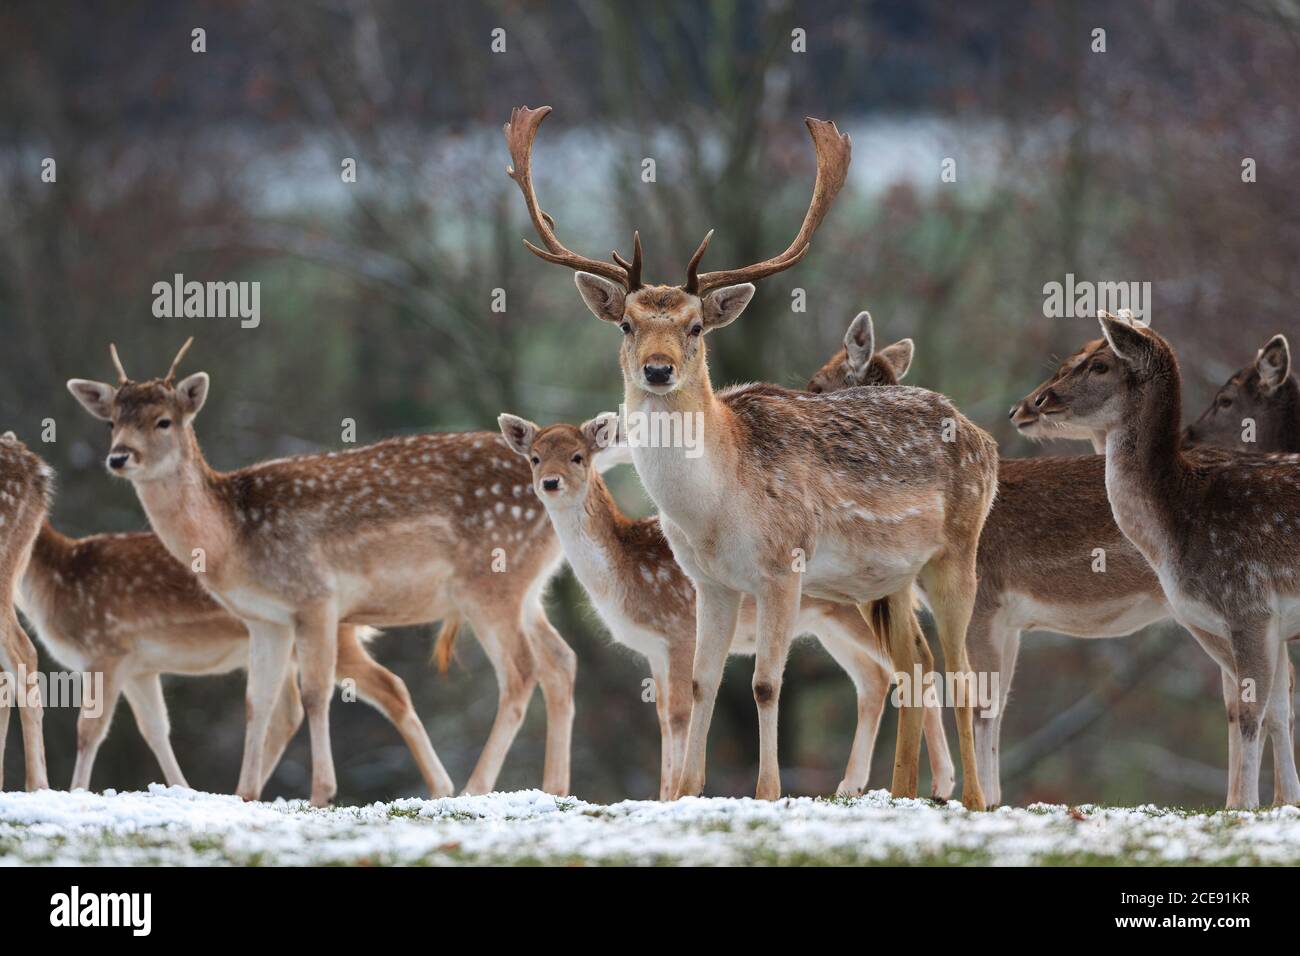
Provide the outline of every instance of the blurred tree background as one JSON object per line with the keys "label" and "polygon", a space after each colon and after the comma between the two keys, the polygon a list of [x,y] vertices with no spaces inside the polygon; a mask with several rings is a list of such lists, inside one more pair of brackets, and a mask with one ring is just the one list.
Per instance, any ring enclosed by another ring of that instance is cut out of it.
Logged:
{"label": "blurred tree background", "polygon": [[[132,489],[103,475],[104,429],[75,407],[62,384],[69,376],[108,378],[111,339],[134,376],[159,375],[187,334],[198,337],[187,366],[212,372],[214,387],[198,431],[215,467],[339,445],[340,420],[354,417],[362,441],[415,430],[491,428],[502,409],[543,421],[578,421],[620,402],[616,331],[589,318],[566,271],[540,263],[519,242],[530,233],[499,129],[515,104],[555,106],[537,145],[537,192],[570,244],[596,256],[643,236],[649,280],[678,282],[701,235],[717,228],[706,268],[753,262],[785,248],[806,206],[813,170],[802,116],[831,117],[855,138],[850,181],[803,264],[766,282],[741,322],[710,342],[715,383],[759,378],[795,386],[835,348],[850,317],[868,307],[885,341],[912,335],[919,351],[908,382],[942,390],[999,439],[1005,456],[1041,454],[1006,428],[1005,410],[1096,329],[1090,320],[1043,318],[1044,283],[1077,278],[1152,282],[1154,323],[1181,351],[1190,414],[1273,333],[1293,331],[1300,271],[1299,7],[1291,0],[1132,3],[737,0],[712,3],[403,2],[372,0],[44,3],[13,0],[0,9],[0,427],[14,429],[60,472],[55,524],[72,535],[145,526]],[[1216,668],[1172,625],[1113,642],[1027,636],[1003,735],[1007,799],[1220,804],[1225,788],[1225,729]],[[654,795],[659,753],[653,705],[640,702],[641,661],[608,641],[567,572],[550,593],[552,618],[580,655],[573,790],[597,801]],[[384,636],[376,653],[405,678],[452,778],[465,782],[497,704],[492,673],[471,639],[447,678],[428,667],[429,627]],[[827,793],[840,777],[854,722],[852,687],[821,649],[802,641],[791,658],[782,704],[782,764],[792,793]],[[167,681],[176,751],[194,786],[232,790],[242,743],[242,676]],[[333,727],[344,802],[421,793],[419,777],[396,732],[365,705],[337,705]],[[757,737],[747,661],[730,666],[712,736],[710,792],[752,793]],[[261,282],[261,327],[243,330],[235,319],[155,319],[151,287],[173,277]],[[96,767],[96,787],[139,788],[160,775],[124,707]],[[499,786],[537,786],[541,778],[543,712],[536,699]],[[52,781],[67,785],[74,755],[75,713],[54,710],[45,721]],[[309,759],[304,729],[270,784],[269,795],[306,795]],[[888,785],[893,714],[882,727],[872,785]],[[633,475],[619,473],[616,491],[628,511],[649,509]],[[6,755],[8,780],[22,779],[17,720]],[[41,182],[42,158],[57,160],[57,183]],[[57,422],[57,442],[40,445],[43,419]],[[206,30],[206,53],[191,52],[191,30]],[[342,159],[356,159],[357,182],[341,181]],[[641,182],[643,158],[656,159],[656,182]],[[807,312],[791,310],[794,289],[807,290]],[[1243,159],[1255,160],[1258,181],[1242,182]],[[791,49],[794,30],[806,31],[806,53]],[[491,310],[496,288],[506,290],[506,312]],[[1092,52],[1095,28],[1105,29],[1105,53]],[[505,30],[505,52],[491,51],[494,29]],[[957,181],[940,181],[950,157]]]}

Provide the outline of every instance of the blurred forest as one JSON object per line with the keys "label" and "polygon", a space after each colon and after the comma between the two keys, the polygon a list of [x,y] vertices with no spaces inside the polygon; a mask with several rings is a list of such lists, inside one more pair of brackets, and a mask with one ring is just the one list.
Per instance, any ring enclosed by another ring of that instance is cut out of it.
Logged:
{"label": "blurred forest", "polygon": [[[108,378],[110,339],[134,376],[160,375],[187,334],[198,336],[185,368],[211,372],[214,389],[197,427],[210,462],[225,469],[267,457],[340,446],[340,420],[355,418],[360,442],[414,430],[491,428],[503,409],[543,422],[581,420],[620,402],[616,331],[589,317],[567,271],[540,263],[520,243],[530,232],[499,129],[514,105],[553,105],[535,158],[538,194],[571,246],[600,257],[642,232],[648,280],[678,282],[702,234],[717,229],[705,268],[751,263],[785,248],[807,203],[813,170],[803,115],[832,118],[855,139],[850,181],[803,264],[766,282],[740,323],[710,340],[715,383],[761,379],[797,386],[834,350],[855,312],[868,307],[885,342],[911,335],[918,353],[907,383],[944,390],[1012,456],[1044,453],[1009,432],[1005,410],[1096,329],[1092,321],[1043,318],[1043,285],[1066,277],[1152,282],[1154,325],[1180,349],[1190,414],[1274,332],[1294,333],[1300,289],[1300,7],[1292,0],[1013,2],[725,0],[713,3],[406,2],[366,0],[62,3],[10,0],[0,8],[0,417],[59,471],[55,524],[72,535],[145,526],[131,486],[104,476],[105,430],[74,405],[63,384],[70,376]],[[1006,799],[1221,805],[1227,739],[1217,669],[1186,635],[1167,625],[1118,641],[1026,636],[1003,736]],[[580,656],[573,791],[596,801],[655,795],[659,746],[653,705],[641,702],[642,662],[608,641],[567,572],[550,592],[552,619]],[[453,780],[464,784],[497,705],[493,676],[474,640],[463,640],[449,676],[429,667],[431,628],[385,635],[376,654],[404,677]],[[781,705],[783,783],[795,794],[834,791],[855,720],[852,686],[818,646],[801,641],[791,659]],[[242,749],[243,675],[167,681],[176,753],[194,786],[230,792]],[[417,771],[395,730],[366,705],[338,705],[333,725],[342,802],[422,793]],[[752,794],[758,757],[749,661],[732,661],[711,738],[710,793]],[[261,321],[154,318],[152,285],[173,277],[261,282]],[[124,706],[97,763],[94,786],[136,789],[161,776]],[[538,694],[498,785],[540,786],[544,715]],[[74,758],[75,712],[46,714],[51,781],[66,787]],[[304,728],[271,782],[267,794],[306,796],[310,760]],[[887,786],[893,739],[892,710],[882,727],[872,786]],[[618,474],[616,492],[628,511],[648,511],[634,474]],[[18,720],[6,754],[8,780],[22,779]],[[41,182],[42,158],[57,160],[57,183]],[[39,443],[44,419],[56,421],[57,442]],[[357,182],[341,181],[342,159],[356,159]],[[206,53],[191,52],[193,28],[206,29]],[[642,158],[656,159],[656,182],[641,181]],[[940,181],[944,159],[956,159],[956,182]],[[807,312],[791,310],[794,289],[807,290]],[[1243,159],[1255,160],[1258,181],[1242,182]],[[506,52],[491,51],[493,29],[505,30]],[[1092,52],[1094,28],[1105,29],[1106,52]],[[792,50],[793,30],[806,30],[806,53]],[[496,288],[506,290],[506,311],[491,309]]]}

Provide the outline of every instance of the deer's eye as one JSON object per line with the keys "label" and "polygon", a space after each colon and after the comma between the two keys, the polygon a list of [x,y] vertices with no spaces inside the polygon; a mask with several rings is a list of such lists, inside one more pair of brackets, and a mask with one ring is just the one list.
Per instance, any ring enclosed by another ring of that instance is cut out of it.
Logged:
{"label": "deer's eye", "polygon": [[1096,361],[1092,363],[1089,370],[1095,373],[1102,374],[1108,371],[1108,366],[1103,362]]}
{"label": "deer's eye", "polygon": [[583,463],[583,455],[580,453],[575,453],[572,458],[572,462],[579,465]]}
{"label": "deer's eye", "polygon": [[156,423],[156,428],[160,430],[164,430],[169,429],[172,423],[169,418],[161,418]]}
{"label": "deer's eye", "polygon": [[692,337],[697,337],[701,335],[703,330],[702,324],[696,323],[698,324],[693,325],[689,331],[689,335]]}
{"label": "deer's eye", "polygon": [[1233,400],[1231,396],[1220,396],[1217,403],[1220,408],[1228,408],[1233,404]]}
{"label": "deer's eye", "polygon": [[811,385],[808,390],[811,394],[822,394],[823,388],[819,385]]}
{"label": "deer's eye", "polygon": [[626,322],[622,322],[620,325],[620,328],[625,335],[631,334],[632,330],[630,324]]}
{"label": "deer's eye", "polygon": [[532,456],[530,459],[532,465],[536,466],[536,465],[540,464],[540,460],[538,456]]}

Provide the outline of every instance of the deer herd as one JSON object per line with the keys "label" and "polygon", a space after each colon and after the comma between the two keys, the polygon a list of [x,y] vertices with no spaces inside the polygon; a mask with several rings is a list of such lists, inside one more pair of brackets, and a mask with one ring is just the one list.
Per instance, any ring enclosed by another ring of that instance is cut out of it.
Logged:
{"label": "deer herd", "polygon": [[[1264,733],[1272,740],[1276,803],[1299,803],[1288,642],[1300,633],[1300,392],[1284,336],[1274,336],[1184,431],[1177,357],[1164,338],[1126,316],[1100,315],[1102,338],[1088,342],[1010,412],[1013,426],[1028,438],[1091,441],[1093,454],[999,460],[995,441],[938,392],[900,385],[913,360],[910,338],[878,349],[870,315],[858,314],[838,351],[800,391],[759,383],[714,390],[706,361],[706,336],[740,319],[759,281],[797,265],[846,180],[852,145],[830,122],[808,119],[817,165],[812,201],[786,251],[761,263],[701,272],[711,233],[699,245],[679,286],[644,282],[641,240],[608,262],[569,251],[533,190],[531,156],[547,108],[515,110],[505,130],[515,180],[541,245],[525,244],[541,259],[571,269],[587,309],[619,330],[624,412],[547,426],[502,413],[498,432],[409,435],[346,451],[266,461],[227,473],[208,466],[194,427],[211,387],[206,372],[176,378],[188,341],[163,377],[132,380],[112,347],[117,383],[72,379],[67,387],[89,414],[111,425],[108,472],[132,483],[153,531],[70,539],[49,524],[53,471],[9,432],[0,439],[0,664],[8,674],[36,673],[38,657],[17,610],[63,667],[103,675],[102,708],[80,714],[72,788],[90,788],[94,758],[123,694],[168,784],[186,785],[172,746],[160,675],[247,671],[245,740],[237,794],[255,800],[305,716],[310,730],[313,804],[328,804],[337,792],[329,734],[333,688],[345,677],[397,727],[434,797],[455,792],[401,679],[371,658],[365,644],[379,629],[442,621],[436,652],[444,666],[461,625],[467,623],[492,665],[499,690],[496,717],[464,793],[491,792],[538,684],[546,709],[545,790],[568,793],[577,659],[543,609],[548,584],[567,562],[614,640],[648,659],[661,738],[660,799],[702,793],[709,727],[727,656],[751,654],[759,733],[758,798],[779,797],[778,714],[785,660],[795,635],[814,635],[854,682],[858,718],[839,794],[863,793],[890,685],[926,674],[926,693],[900,698],[891,792],[915,797],[924,735],[935,798],[949,798],[957,780],[944,729],[943,707],[954,708],[963,805],[978,810],[1001,803],[1000,738],[1022,631],[1047,630],[1078,637],[1118,637],[1172,617],[1220,666],[1229,737],[1227,806],[1257,807]],[[639,521],[622,513],[601,473],[624,462],[632,464],[659,513]],[[47,788],[39,698],[20,708],[28,790]],[[698,447],[634,440],[629,419],[662,416],[697,421]],[[944,664],[941,678],[916,614],[922,604],[932,615]],[[989,677],[994,699],[977,700],[978,677]],[[0,758],[11,709],[0,705]]]}

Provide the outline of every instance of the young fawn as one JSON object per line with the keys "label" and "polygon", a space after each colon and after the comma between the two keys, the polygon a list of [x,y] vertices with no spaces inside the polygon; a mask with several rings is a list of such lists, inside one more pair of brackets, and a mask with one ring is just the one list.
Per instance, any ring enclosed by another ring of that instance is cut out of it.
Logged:
{"label": "young fawn", "polygon": [[12,707],[19,706],[25,761],[25,785],[28,790],[48,789],[48,784],[42,728],[43,712],[39,686],[33,683],[39,668],[36,649],[20,623],[15,610],[16,593],[52,495],[54,476],[50,467],[25,447],[11,431],[0,435],[0,669],[6,685],[3,689],[5,699],[0,700],[0,787],[3,783],[3,756]]}
{"label": "young fawn", "polygon": [[[692,703],[692,671],[694,652],[695,593],[693,584],[677,564],[657,518],[634,520],[624,516],[592,462],[595,453],[617,442],[618,416],[611,412],[578,426],[559,424],[543,428],[513,415],[499,416],[505,440],[531,464],[535,489],[559,536],[567,560],[613,639],[647,657],[656,689],[656,707],[661,733],[660,799],[669,799],[683,757]],[[853,681],[857,694],[857,725],[844,777],[836,790],[841,796],[865,791],[878,727],[892,677],[892,666],[884,647],[855,607],[808,597],[801,605],[794,631],[814,635]],[[858,362],[854,376],[862,384],[896,384],[910,361],[911,341],[899,343],[873,355],[868,337],[864,359],[860,342],[870,334],[870,317],[861,313],[846,339]],[[930,705],[926,710],[924,728],[932,775],[932,795],[947,800],[955,783],[940,710]],[[746,597],[741,604],[738,631],[730,653],[753,655],[756,649],[756,620],[754,602]]]}
{"label": "young fawn", "polygon": [[[1113,316],[1101,316],[1104,342],[1034,399],[1040,415],[1105,434],[1105,485],[1115,522],[1153,568],[1176,620],[1194,634],[1230,677],[1240,731],[1239,769],[1229,789],[1229,808],[1257,807],[1263,727],[1277,728],[1277,740],[1290,719],[1286,641],[1300,631],[1300,553],[1300,455],[1252,454],[1183,447],[1180,418],[1181,380],[1175,352],[1160,335]],[[1280,754],[1284,775],[1283,802],[1300,802],[1292,750]]]}
{"label": "young fawn", "polygon": [[[188,786],[170,744],[168,715],[160,680],[162,674],[207,675],[224,673],[248,666],[249,631],[205,592],[194,574],[175,560],[155,535],[148,533],[99,535],[78,539],[67,538],[45,522],[38,536],[20,590],[20,605],[44,645],[63,666],[80,672],[102,674],[104,683],[97,709],[83,705],[78,724],[76,760],[71,789],[90,788],[95,757],[110,727],[119,695],[124,695],[168,785]],[[402,680],[372,659],[362,643],[377,632],[343,624],[338,633],[336,678],[355,680],[358,696],[380,709],[404,737],[432,794],[444,786],[435,754]],[[270,724],[262,786],[304,718],[296,674],[291,671],[281,688]]]}
{"label": "young fawn", "polygon": [[[1106,494],[1103,457],[1084,457],[1002,461],[999,495],[986,525],[980,553],[981,590],[970,632],[972,663],[1001,670],[1004,696],[1009,691],[1021,630],[1040,628],[1082,637],[1121,637],[1172,615],[1156,574],[1115,523]],[[1241,417],[1234,432],[1223,426],[1244,387],[1246,402],[1240,407],[1258,427],[1258,452],[1299,452],[1300,438],[1295,425],[1295,397],[1300,391],[1290,370],[1285,337],[1275,336],[1257,355],[1255,362],[1234,374],[1193,428],[1188,428],[1183,441],[1228,445],[1241,441]],[[1104,454],[1105,434],[1040,412],[1036,401],[1062,378],[1087,361],[1105,342],[1098,338],[1068,358],[1055,374],[1012,409],[1011,417],[1021,434],[1034,439],[1063,438],[1090,441]],[[1267,723],[1273,741],[1275,802],[1300,789],[1300,783],[1281,756],[1294,752],[1293,718]],[[1229,733],[1229,793],[1235,788],[1240,766],[1240,726],[1237,716],[1238,693],[1227,670],[1223,674]],[[990,761],[995,785],[1004,704],[996,717],[976,725],[981,757]],[[1104,574],[1095,570],[1095,548],[1105,552]],[[1068,512],[1043,503],[1054,498],[1068,503]],[[1288,667],[1288,685],[1294,687],[1294,667]],[[1031,529],[1051,528],[1052,533],[1027,533]]]}
{"label": "young fawn", "polygon": [[[266,737],[294,649],[312,741],[312,803],[326,805],[337,790],[327,727],[335,678],[338,625],[404,626],[451,618],[468,619],[493,666],[500,687],[497,717],[465,791],[475,794],[491,790],[536,684],[541,683],[548,718],[544,787],[560,794],[568,790],[575,656],[544,615],[541,594],[563,558],[547,517],[533,496],[529,470],[495,433],[431,434],[391,439],[353,450],[273,460],[224,474],[209,467],[200,449],[193,424],[208,395],[209,377],[200,371],[176,383],[175,372],[188,342],[163,378],[131,382],[113,353],[120,381],[115,385],[72,379],[68,387],[90,414],[113,424],[108,471],[132,482],[153,528],[169,553],[187,567],[202,559],[201,584],[224,608],[242,620],[250,632],[247,727],[238,794],[255,800],[266,775]],[[453,790],[441,764],[435,764],[438,796]]]}
{"label": "young fawn", "polygon": [[[760,726],[759,798],[778,798],[777,717],[782,671],[803,596],[877,608],[895,669],[911,674],[926,643],[911,614],[912,584],[920,578],[929,595],[952,684],[973,688],[964,639],[975,595],[975,558],[979,534],[996,487],[996,445],[938,393],[895,385],[815,396],[768,385],[746,385],[714,393],[705,359],[704,336],[737,320],[755,291],[753,282],[791,267],[801,259],[848,173],[850,143],[830,122],[807,120],[817,156],[817,177],[809,209],[794,242],[779,256],[741,269],[699,273],[708,238],[696,249],[682,286],[643,285],[639,238],[631,262],[616,254],[612,264],[572,253],[557,238],[553,219],[539,208],[531,180],[531,148],[547,109],[516,109],[506,129],[515,178],[544,249],[528,246],[545,260],[574,269],[580,294],[593,314],[621,330],[625,409],[637,422],[692,421],[702,441],[691,450],[674,443],[631,441],[635,469],[660,512],[662,528],[677,561],[697,587],[697,627],[693,708],[677,795],[698,794],[703,789],[708,726],[744,594],[756,602],[757,636],[753,686]],[[922,708],[914,705],[901,713],[893,791],[915,795]],[[972,809],[985,806],[976,771],[972,725],[974,694],[959,690],[956,711],[961,748],[963,802]]]}

